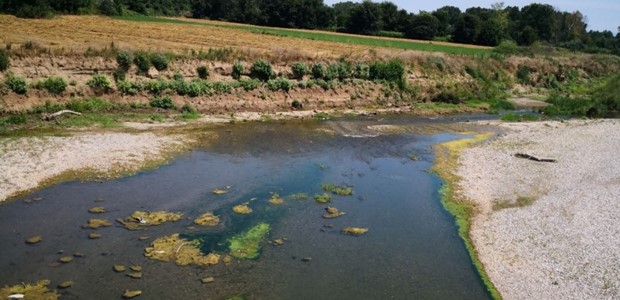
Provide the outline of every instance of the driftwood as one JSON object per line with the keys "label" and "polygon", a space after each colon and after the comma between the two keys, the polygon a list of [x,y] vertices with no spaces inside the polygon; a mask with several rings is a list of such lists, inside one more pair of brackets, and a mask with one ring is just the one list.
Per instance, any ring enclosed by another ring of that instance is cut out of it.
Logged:
{"label": "driftwood", "polygon": [[60,116],[64,114],[69,114],[82,115],[81,113],[69,110],[62,110],[55,113],[49,114],[44,114],[42,117],[43,120],[48,121],[54,120]]}
{"label": "driftwood", "polygon": [[520,153],[516,153],[514,156],[518,158],[526,159],[538,162],[546,162],[553,163],[558,162],[554,159],[543,159],[532,156],[528,154]]}

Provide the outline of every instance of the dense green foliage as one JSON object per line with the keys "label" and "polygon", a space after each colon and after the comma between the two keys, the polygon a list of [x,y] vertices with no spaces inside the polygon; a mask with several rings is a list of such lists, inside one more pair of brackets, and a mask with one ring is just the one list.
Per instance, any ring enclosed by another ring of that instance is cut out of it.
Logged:
{"label": "dense green foliage", "polygon": [[291,66],[291,68],[293,73],[293,77],[298,80],[302,80],[304,76],[308,73],[308,68],[306,64],[305,63],[297,62]]}
{"label": "dense green foliage", "polygon": [[273,76],[273,72],[272,67],[270,63],[264,60],[263,60],[258,59],[251,67],[250,72],[250,77],[266,82],[267,81]]}
{"label": "dense green foliage", "polygon": [[5,49],[0,49],[0,72],[4,72],[5,71],[9,68],[10,64],[10,63],[7,51],[3,50]]}
{"label": "dense green foliage", "polygon": [[196,68],[198,76],[201,79],[208,79],[209,75],[209,71],[207,66],[200,66]]}
{"label": "dense green foliage", "polygon": [[134,54],[134,60],[133,58],[134,63],[138,69],[138,71],[143,73],[147,73],[151,65],[151,62],[149,53],[143,51],[139,51]]}
{"label": "dense green foliage", "polygon": [[243,64],[239,62],[235,62],[233,65],[232,70],[232,75],[233,79],[238,80],[240,79],[244,71],[244,68]]}
{"label": "dense green foliage", "polygon": [[125,51],[119,51],[116,56],[116,60],[118,65],[118,69],[123,71],[126,72],[130,69],[132,62],[133,59],[130,53]]}
{"label": "dense green foliage", "polygon": [[150,106],[155,108],[168,109],[175,109],[175,105],[173,103],[171,98],[167,96],[163,97],[157,97],[153,99],[150,103]]}
{"label": "dense green foliage", "polygon": [[150,57],[150,61],[153,66],[154,66],[156,70],[161,71],[166,70],[168,67],[168,59],[164,54],[155,52],[157,53],[151,53]]}
{"label": "dense green foliage", "polygon": [[18,94],[22,95],[26,94],[28,88],[28,84],[24,78],[11,73],[9,73],[6,79],[6,84],[9,89]]}
{"label": "dense green foliage", "polygon": [[100,95],[106,93],[108,93],[112,88],[112,86],[110,82],[106,76],[98,74],[94,74],[92,78],[87,81],[87,85],[92,89],[94,90],[96,94]]}
{"label": "dense green foliage", "polygon": [[50,92],[50,93],[54,95],[58,95],[65,91],[67,86],[67,83],[63,78],[59,77],[50,77],[45,80],[39,83],[39,87],[43,88]]}
{"label": "dense green foliage", "polygon": [[556,11],[551,5],[534,3],[523,7],[505,6],[500,1],[489,8],[473,7],[463,11],[453,6],[445,6],[432,12],[409,13],[390,2],[343,2],[328,6],[321,0],[127,0],[33,0],[11,1],[0,1],[0,12],[28,18],[47,18],[56,13],[79,14],[132,15],[132,14],[177,16],[181,15],[275,27],[317,29],[324,29],[358,34],[381,35],[429,40],[446,40],[492,46],[496,46],[503,40],[512,40],[521,45],[529,45],[539,41],[579,51],[612,53],[620,54],[620,35],[607,31],[587,31],[586,19],[580,11],[570,12]]}
{"label": "dense green foliage", "polygon": [[552,105],[543,109],[543,113],[550,116],[566,116],[609,117],[617,117],[620,113],[620,75],[614,75],[608,79],[601,85],[595,88],[587,94],[579,97],[572,97],[556,95],[552,95],[547,101]]}

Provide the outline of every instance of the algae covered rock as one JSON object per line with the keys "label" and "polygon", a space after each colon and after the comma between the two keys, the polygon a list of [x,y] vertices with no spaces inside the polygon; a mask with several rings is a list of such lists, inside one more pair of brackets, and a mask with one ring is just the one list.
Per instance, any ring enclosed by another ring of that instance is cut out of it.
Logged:
{"label": "algae covered rock", "polygon": [[32,237],[31,237],[27,239],[26,238],[26,243],[29,244],[34,244],[38,243],[42,241],[42,237],[40,236],[34,236]]}
{"label": "algae covered rock", "polygon": [[274,205],[280,205],[284,204],[284,199],[280,197],[277,193],[271,193],[271,197],[268,201],[269,204]]}
{"label": "algae covered rock", "polygon": [[11,296],[23,295],[23,299],[46,300],[55,300],[59,298],[59,296],[55,290],[49,290],[48,287],[51,281],[47,280],[42,280],[35,283],[27,284],[20,284],[13,286],[5,286],[0,289],[0,299],[19,299]]}
{"label": "algae covered rock", "polygon": [[325,209],[327,213],[323,215],[323,218],[328,219],[336,218],[346,214],[345,212],[341,212],[337,209],[333,207],[326,207]]}
{"label": "algae covered rock", "polygon": [[199,240],[194,240],[190,241],[181,239],[179,233],[159,238],[154,241],[153,242],[150,247],[145,248],[145,256],[151,259],[163,261],[173,261],[178,265],[184,266],[191,264],[203,266],[215,265],[219,263],[220,255],[212,253],[205,255],[199,250]]}
{"label": "algae covered rock", "polygon": [[252,213],[253,210],[248,206],[249,204],[247,201],[246,203],[239,205],[233,207],[233,211],[238,214],[248,214]]}
{"label": "algae covered rock", "polygon": [[266,223],[259,223],[243,233],[242,233],[232,237],[229,241],[229,252],[231,256],[240,259],[254,259],[258,257],[260,253],[261,247],[260,243],[263,239],[270,229],[270,225]]}
{"label": "algae covered rock", "polygon": [[106,213],[107,211],[104,207],[98,206],[100,207],[94,207],[90,209],[89,208],[89,213],[98,214],[102,213]]}
{"label": "algae covered rock", "polygon": [[141,211],[135,211],[133,214],[124,219],[117,219],[117,221],[129,230],[137,230],[143,228],[147,226],[153,226],[162,224],[166,222],[174,222],[178,221],[182,217],[182,213],[177,213],[162,211],[147,212]]}
{"label": "algae covered rock", "polygon": [[134,298],[141,295],[142,293],[142,291],[140,290],[125,290],[125,291],[122,296],[123,298],[128,299]]}
{"label": "algae covered rock", "polygon": [[142,277],[142,273],[140,272],[132,272],[125,275],[127,276],[134,279],[141,279]]}
{"label": "algae covered rock", "polygon": [[201,281],[203,284],[212,283],[215,281],[214,277],[210,276],[208,277],[202,278]]}
{"label": "algae covered rock", "polygon": [[136,265],[132,266],[131,265],[130,269],[135,272],[141,272],[142,270],[142,266]]}
{"label": "algae covered rock", "polygon": [[324,193],[320,195],[318,195],[318,194],[314,196],[314,200],[318,203],[325,204],[331,202],[331,197],[328,193]]}
{"label": "algae covered rock", "polygon": [[326,192],[330,192],[336,195],[345,196],[349,196],[353,195],[353,191],[352,187],[346,186],[340,186],[332,184],[324,184],[320,187]]}
{"label": "algae covered rock", "polygon": [[342,230],[342,233],[349,235],[353,235],[357,236],[365,234],[367,231],[368,233],[368,228],[367,228],[348,227],[347,227]]}
{"label": "algae covered rock", "polygon": [[89,220],[88,220],[87,224],[83,225],[84,228],[99,229],[97,228],[103,227],[107,227],[111,226],[111,222],[105,219],[91,219]]}
{"label": "algae covered rock", "polygon": [[208,212],[200,216],[195,220],[194,221],[195,224],[205,226],[217,226],[220,222],[219,216],[215,216],[212,212]]}
{"label": "algae covered rock", "polygon": [[102,234],[96,233],[90,233],[88,237],[90,239],[98,239],[102,237]]}

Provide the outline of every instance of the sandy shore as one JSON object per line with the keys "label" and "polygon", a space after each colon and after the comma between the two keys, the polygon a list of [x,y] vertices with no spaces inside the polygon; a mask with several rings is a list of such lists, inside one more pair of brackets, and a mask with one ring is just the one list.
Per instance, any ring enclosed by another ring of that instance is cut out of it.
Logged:
{"label": "sandy shore", "polygon": [[[620,120],[584,121],[497,124],[506,131],[493,141],[462,151],[458,173],[463,178],[460,187],[465,196],[479,205],[481,211],[472,222],[471,238],[491,280],[505,299],[620,299],[620,212]],[[517,158],[513,155],[520,152],[543,158],[557,159],[557,163],[545,163]]]}
{"label": "sandy shore", "polygon": [[84,132],[73,136],[59,137],[55,136],[39,137],[8,138],[0,139],[0,202],[17,193],[29,190],[37,187],[45,181],[69,171],[82,170],[90,170],[102,175],[128,173],[138,170],[150,161],[160,160],[168,153],[182,147],[183,139],[175,136],[162,136],[151,133],[132,134],[128,133],[88,133]]}

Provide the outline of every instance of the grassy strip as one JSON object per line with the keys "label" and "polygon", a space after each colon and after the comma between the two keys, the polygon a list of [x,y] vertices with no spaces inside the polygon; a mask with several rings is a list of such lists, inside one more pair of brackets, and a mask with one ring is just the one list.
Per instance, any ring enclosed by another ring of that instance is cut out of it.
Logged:
{"label": "grassy strip", "polygon": [[358,35],[354,35],[332,34],[327,32],[313,31],[306,31],[258,26],[208,23],[187,21],[183,20],[162,18],[146,16],[118,16],[116,19],[128,21],[141,22],[169,23],[180,24],[208,26],[248,31],[253,33],[304,39],[368,46],[433,52],[442,52],[450,54],[475,55],[482,55],[490,53],[490,49],[453,46],[442,44],[437,44],[430,41],[426,42],[422,42],[410,40],[384,39]]}
{"label": "grassy strip", "polygon": [[485,140],[494,135],[492,133],[476,134],[473,138],[455,140],[437,145],[435,150],[436,154],[436,161],[432,171],[439,175],[443,179],[444,183],[440,191],[442,199],[442,203],[448,212],[454,216],[460,236],[463,240],[473,262],[489,292],[493,299],[502,299],[501,295],[493,284],[488,276],[483,265],[478,258],[477,254],[470,237],[470,221],[476,212],[475,204],[465,199],[458,189],[458,184],[461,179],[456,173],[458,166],[458,160],[461,150],[468,147]]}

